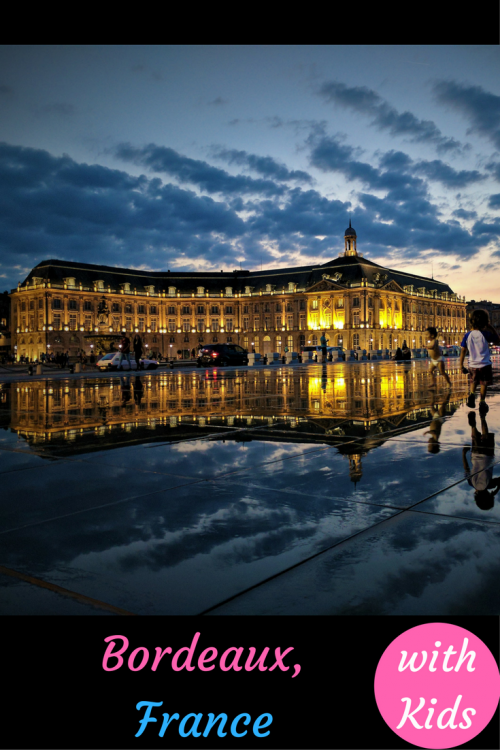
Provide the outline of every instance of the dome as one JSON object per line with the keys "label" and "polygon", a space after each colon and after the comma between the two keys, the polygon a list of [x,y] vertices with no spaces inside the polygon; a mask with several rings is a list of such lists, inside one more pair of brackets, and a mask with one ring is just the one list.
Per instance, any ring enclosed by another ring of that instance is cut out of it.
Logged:
{"label": "dome", "polygon": [[346,229],[344,237],[345,236],[351,236],[356,237],[356,232],[351,226],[351,219],[349,222],[349,227],[350,228]]}

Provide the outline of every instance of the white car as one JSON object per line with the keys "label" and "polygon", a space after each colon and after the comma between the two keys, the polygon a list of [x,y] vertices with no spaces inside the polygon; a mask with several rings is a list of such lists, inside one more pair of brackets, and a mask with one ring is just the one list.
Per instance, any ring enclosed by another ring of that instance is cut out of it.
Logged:
{"label": "white car", "polygon": [[[97,367],[102,370],[116,370],[119,364],[120,352],[113,352],[105,355],[97,361]],[[142,368],[145,370],[150,370],[158,368],[158,361],[153,359],[141,358]],[[135,359],[135,355],[131,352],[130,357],[130,370],[137,370],[137,364]],[[121,366],[124,371],[129,370],[129,363],[124,355]]]}

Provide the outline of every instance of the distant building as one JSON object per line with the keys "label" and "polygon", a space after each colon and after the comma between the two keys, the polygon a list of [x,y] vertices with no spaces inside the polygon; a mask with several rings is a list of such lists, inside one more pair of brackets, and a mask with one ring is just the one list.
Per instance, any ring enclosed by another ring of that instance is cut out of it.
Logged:
{"label": "distant building", "polygon": [[3,294],[0,294],[0,356],[1,356],[11,353],[10,315],[11,303],[8,292],[4,292]]}
{"label": "distant building", "polygon": [[467,327],[470,328],[470,315],[473,310],[478,309],[482,309],[488,312],[491,325],[500,333],[500,304],[494,303],[490,301],[480,301],[470,300],[467,304],[466,310],[467,312]]}
{"label": "distant building", "polygon": [[364,258],[358,253],[356,232],[350,224],[344,235],[345,247],[338,257],[323,264],[260,271],[236,270],[232,272],[150,272],[48,259],[37,265],[11,295],[13,343],[18,356],[22,354],[35,358],[45,351],[67,351],[74,356],[81,350],[111,348],[125,330],[129,335],[139,331],[149,352],[175,357],[178,350],[185,357],[202,343],[233,342],[260,353],[298,351],[305,345],[318,345],[322,330],[326,330],[330,345],[371,350],[396,348],[406,341],[410,349],[425,346],[428,337],[424,330],[430,325],[436,326],[444,344],[458,343],[466,329],[465,302],[444,282],[386,268]]}

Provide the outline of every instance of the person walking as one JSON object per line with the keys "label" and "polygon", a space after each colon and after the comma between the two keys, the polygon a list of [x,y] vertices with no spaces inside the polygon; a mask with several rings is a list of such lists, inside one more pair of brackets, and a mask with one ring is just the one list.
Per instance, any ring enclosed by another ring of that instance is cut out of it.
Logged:
{"label": "person walking", "polygon": [[328,341],[326,337],[326,331],[323,331],[322,335],[320,339],[320,342],[322,354],[322,361],[324,364],[327,360],[327,345]]}
{"label": "person walking", "polygon": [[143,365],[141,359],[143,351],[143,347],[142,340],[139,334],[136,333],[133,340],[133,348],[136,362],[138,370],[143,369]]}
{"label": "person walking", "polygon": [[123,369],[122,366],[123,358],[126,358],[130,369],[131,369],[130,352],[130,340],[125,333],[121,340],[120,347],[120,352],[118,365],[117,370]]}

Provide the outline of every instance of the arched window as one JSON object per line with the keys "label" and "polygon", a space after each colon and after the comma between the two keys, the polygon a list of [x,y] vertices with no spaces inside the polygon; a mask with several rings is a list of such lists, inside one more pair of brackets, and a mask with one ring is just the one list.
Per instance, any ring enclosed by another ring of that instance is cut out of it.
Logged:
{"label": "arched window", "polygon": [[299,345],[300,347],[305,346],[305,334],[300,334],[299,339]]}
{"label": "arched window", "polygon": [[318,341],[316,333],[311,336],[311,344],[312,346],[316,346],[318,345]]}
{"label": "arched window", "polygon": [[355,347],[359,347],[359,335],[360,334],[356,333],[354,334],[353,335],[353,346]]}
{"label": "arched window", "polygon": [[287,344],[289,351],[293,351],[293,335],[289,335],[287,338]]}
{"label": "arched window", "polygon": [[280,335],[279,335],[277,336],[276,337],[276,351],[279,353],[281,353],[282,340]]}

